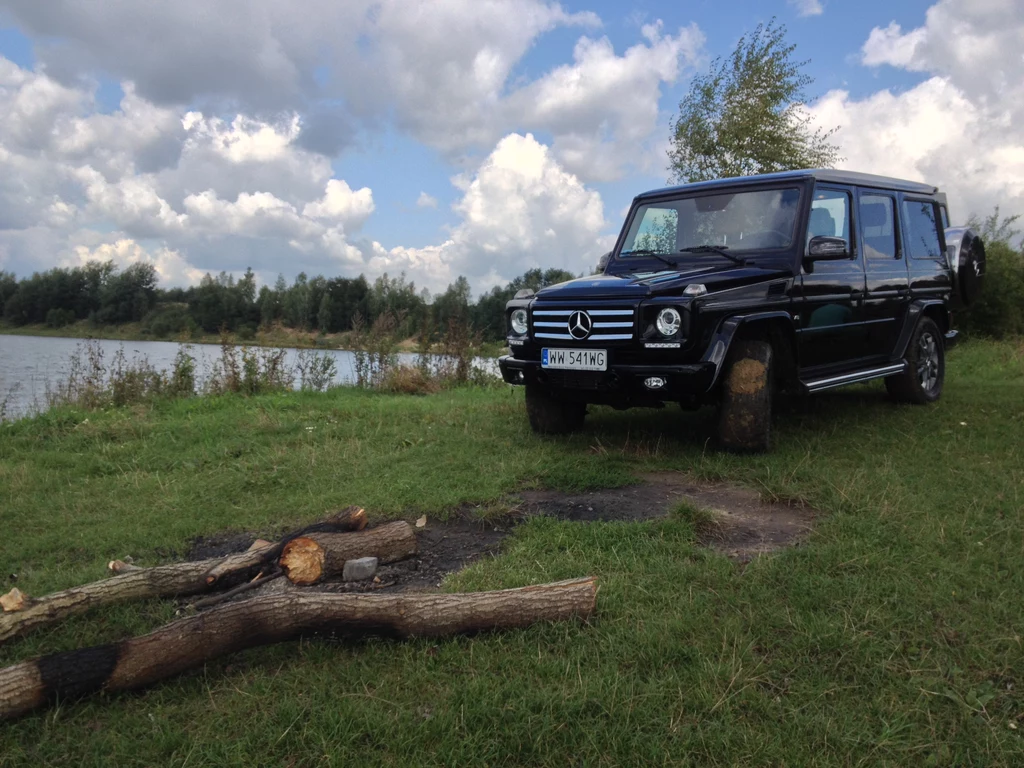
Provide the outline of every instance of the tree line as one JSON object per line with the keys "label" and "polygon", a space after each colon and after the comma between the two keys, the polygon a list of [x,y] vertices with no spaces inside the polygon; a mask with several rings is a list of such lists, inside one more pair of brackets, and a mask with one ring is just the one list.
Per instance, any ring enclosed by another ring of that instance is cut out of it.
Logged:
{"label": "tree line", "polygon": [[55,329],[83,320],[97,327],[138,322],[143,333],[158,338],[201,332],[233,331],[243,338],[253,338],[257,330],[281,326],[306,332],[335,333],[353,330],[353,324],[360,321],[369,325],[386,312],[400,319],[399,332],[409,337],[446,328],[453,322],[466,326],[485,340],[499,340],[505,337],[504,305],[521,289],[536,289],[577,277],[562,269],[530,270],[502,287],[496,287],[473,301],[467,278],[459,276],[444,292],[434,296],[426,289],[419,290],[404,274],[394,277],[384,274],[371,281],[364,276],[327,278],[300,273],[290,284],[280,275],[274,284],[258,286],[251,268],[239,278],[225,272],[205,275],[197,285],[184,288],[160,288],[154,266],[139,262],[120,270],[109,261],[87,263],[83,266],[53,268],[19,280],[13,273],[0,271],[0,316],[10,325],[44,324]]}

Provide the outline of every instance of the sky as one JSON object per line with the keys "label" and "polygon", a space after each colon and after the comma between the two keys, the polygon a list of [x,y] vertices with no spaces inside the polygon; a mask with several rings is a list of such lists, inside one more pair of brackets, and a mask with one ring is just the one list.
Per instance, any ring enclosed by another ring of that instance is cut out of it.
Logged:
{"label": "sky", "polygon": [[955,224],[1000,206],[1003,214],[1024,214],[1024,0],[729,0],[234,0],[143,3],[133,0],[0,0],[0,269],[20,275],[95,259],[153,263],[164,286],[195,284],[207,272],[241,273],[250,266],[262,283],[300,273],[348,277],[400,274],[437,294],[463,274],[477,295],[534,267],[587,271],[613,242],[633,195],[668,183],[667,152],[674,114],[694,75],[732,51],[740,37],[776,17],[813,81],[805,105],[817,125],[835,132],[844,168],[926,181],[946,190]]}

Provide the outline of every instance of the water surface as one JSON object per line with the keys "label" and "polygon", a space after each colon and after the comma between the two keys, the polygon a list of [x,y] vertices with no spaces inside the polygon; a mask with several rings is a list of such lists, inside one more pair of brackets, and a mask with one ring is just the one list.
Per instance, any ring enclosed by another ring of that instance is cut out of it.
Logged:
{"label": "water surface", "polygon": [[[7,418],[15,418],[46,409],[46,391],[51,391],[67,377],[72,357],[83,342],[82,339],[9,335],[0,334],[0,403],[7,399]],[[109,366],[118,350],[123,348],[128,361],[137,356],[145,356],[156,370],[170,370],[180,345],[175,342],[145,341],[97,340],[105,364]],[[210,344],[191,344],[191,353],[197,364],[197,380],[201,383],[209,377],[214,362],[220,359],[220,346]],[[346,350],[317,350],[334,358],[337,367],[333,384],[355,383],[354,354]],[[286,364],[293,367],[299,350],[286,348]],[[412,362],[415,355],[401,355],[402,362]]]}

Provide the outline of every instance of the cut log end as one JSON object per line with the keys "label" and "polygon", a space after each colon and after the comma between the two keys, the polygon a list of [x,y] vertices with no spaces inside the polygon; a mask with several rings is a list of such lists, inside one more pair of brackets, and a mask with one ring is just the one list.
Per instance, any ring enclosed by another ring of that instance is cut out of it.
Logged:
{"label": "cut log end", "polygon": [[285,545],[280,560],[280,566],[290,581],[298,585],[311,585],[317,583],[323,575],[326,554],[324,549],[312,539],[305,537],[301,537],[292,540]]}
{"label": "cut log end", "polygon": [[15,612],[23,609],[30,603],[30,598],[24,593],[17,588],[12,588],[8,593],[0,596],[0,605],[4,612]]}
{"label": "cut log end", "polygon": [[108,563],[108,570],[113,574],[121,574],[133,571],[141,570],[139,566],[136,566],[124,560],[113,560]]}
{"label": "cut log end", "polygon": [[417,552],[416,536],[412,527],[406,521],[397,521],[359,532],[343,533],[311,533],[285,543],[278,563],[292,583],[305,586],[342,575],[346,561],[366,557],[375,557],[383,564],[394,562],[413,555]]}
{"label": "cut log end", "polygon": [[360,531],[364,529],[369,521],[365,510],[359,507],[350,507],[336,515],[329,520],[336,525],[343,524],[351,531]]}

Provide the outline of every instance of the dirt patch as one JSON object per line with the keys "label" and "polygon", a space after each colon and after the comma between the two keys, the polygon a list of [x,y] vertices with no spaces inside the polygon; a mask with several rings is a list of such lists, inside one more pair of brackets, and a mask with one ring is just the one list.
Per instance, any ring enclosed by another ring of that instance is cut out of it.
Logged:
{"label": "dirt patch", "polygon": [[763,503],[758,493],[734,484],[697,482],[679,473],[654,473],[643,476],[640,484],[621,488],[570,494],[551,491],[531,491],[520,494],[524,502],[521,511],[527,515],[546,515],[574,521],[640,521],[664,517],[681,502],[686,501],[713,514],[715,524],[703,527],[699,542],[743,563],[753,557],[799,543],[811,530],[817,511],[800,503]]}
{"label": "dirt patch", "polygon": [[[446,574],[458,571],[480,558],[498,554],[503,539],[518,524],[535,515],[580,522],[617,521],[641,521],[664,518],[684,500],[713,514],[712,524],[700,526],[699,542],[740,562],[786,547],[796,545],[811,531],[816,511],[802,504],[764,503],[756,492],[732,484],[696,482],[679,473],[657,473],[643,476],[638,484],[627,487],[577,493],[550,491],[528,491],[518,494],[510,515],[502,519],[483,521],[473,516],[471,510],[462,510],[445,521],[428,519],[427,526],[416,530],[419,553],[409,560],[380,566],[376,581],[324,584],[315,588],[333,592],[416,591],[437,589]],[[246,550],[258,536],[254,534],[233,532],[218,536],[196,538],[187,554],[188,559],[214,558]]]}
{"label": "dirt patch", "polygon": [[[495,555],[499,550],[501,541],[521,518],[512,518],[502,521],[472,519],[468,512],[453,515],[446,521],[428,519],[426,526],[416,530],[418,554],[406,560],[379,566],[377,573],[378,581],[325,583],[311,588],[334,592],[362,592],[384,590],[418,591],[436,589],[446,574],[460,570],[479,558]],[[244,551],[259,537],[254,533],[230,532],[226,534],[195,538],[186,556],[189,561],[221,557]]]}

